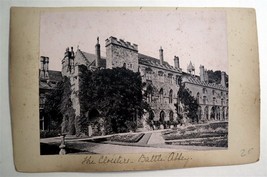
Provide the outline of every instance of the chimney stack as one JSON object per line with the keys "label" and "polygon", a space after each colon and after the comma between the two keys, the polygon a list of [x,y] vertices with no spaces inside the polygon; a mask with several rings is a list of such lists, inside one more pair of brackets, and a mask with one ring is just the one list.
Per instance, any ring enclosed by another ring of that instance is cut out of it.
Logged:
{"label": "chimney stack", "polygon": [[179,69],[180,68],[179,63],[179,57],[178,56],[174,56],[174,64],[176,69]]}
{"label": "chimney stack", "polygon": [[221,72],[221,85],[224,87],[226,87],[225,76],[225,72]]}
{"label": "chimney stack", "polygon": [[100,54],[100,50],[99,37],[97,37],[97,44],[95,46],[96,58],[95,65],[97,69],[99,66],[100,58],[101,58]]}
{"label": "chimney stack", "polygon": [[160,64],[163,65],[163,51],[162,47],[160,47],[159,52]]}
{"label": "chimney stack", "polygon": [[205,82],[205,73],[204,66],[202,65],[200,65],[200,78],[201,82]]}
{"label": "chimney stack", "polygon": [[40,78],[43,79],[48,79],[49,77],[48,73],[49,67],[49,57],[41,56],[40,59],[40,65],[41,63],[40,72]]}
{"label": "chimney stack", "polygon": [[204,73],[205,78],[205,82],[209,83],[208,82],[209,78],[208,80],[208,73],[206,68],[205,70],[205,75]]}

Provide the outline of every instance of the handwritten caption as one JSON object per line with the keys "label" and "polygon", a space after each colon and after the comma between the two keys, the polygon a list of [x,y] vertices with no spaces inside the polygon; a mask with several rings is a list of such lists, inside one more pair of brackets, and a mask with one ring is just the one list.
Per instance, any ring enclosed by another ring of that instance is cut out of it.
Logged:
{"label": "handwritten caption", "polygon": [[157,154],[140,154],[133,158],[130,158],[126,156],[122,155],[110,155],[90,156],[86,156],[81,162],[82,165],[89,165],[100,164],[104,165],[111,164],[122,164],[141,163],[147,163],[166,162],[175,162],[182,163],[184,167],[187,165],[192,158],[185,155],[182,153],[172,152],[167,155]]}

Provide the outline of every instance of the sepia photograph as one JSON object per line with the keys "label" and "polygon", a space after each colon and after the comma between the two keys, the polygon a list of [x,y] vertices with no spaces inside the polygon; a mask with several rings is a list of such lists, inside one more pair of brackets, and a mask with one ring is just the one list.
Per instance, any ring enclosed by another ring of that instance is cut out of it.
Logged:
{"label": "sepia photograph", "polygon": [[40,16],[39,87],[39,115],[40,155],[99,154],[133,153],[224,150],[228,150],[228,120],[232,119],[228,116],[228,92],[229,88],[227,30],[227,17],[224,9],[172,9],[156,8],[152,9],[102,8],[89,9],[91,10],[52,12],[43,12]]}

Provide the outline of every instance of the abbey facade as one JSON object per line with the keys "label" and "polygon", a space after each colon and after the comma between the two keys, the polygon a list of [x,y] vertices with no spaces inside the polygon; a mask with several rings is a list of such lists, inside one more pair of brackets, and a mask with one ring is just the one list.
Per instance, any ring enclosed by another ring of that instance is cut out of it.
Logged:
{"label": "abbey facade", "polygon": [[[210,120],[227,121],[228,119],[228,89],[226,86],[225,73],[221,71],[221,84],[208,83],[208,76],[207,71],[204,66],[200,66],[200,75],[195,75],[195,66],[190,62],[185,73],[179,66],[179,57],[174,56],[174,66],[170,65],[168,62],[164,61],[164,53],[162,48],[159,49],[159,58],[155,58],[142,54],[138,52],[138,45],[123,40],[112,37],[105,40],[106,57],[101,56],[99,40],[97,38],[97,43],[95,46],[95,54],[88,53],[78,48],[74,53],[73,47],[66,49],[62,63],[62,68],[61,75],[69,77],[70,79],[72,90],[71,98],[76,117],[80,117],[81,111],[79,92],[79,88],[80,66],[86,66],[88,70],[91,70],[107,68],[124,67],[135,72],[139,72],[145,85],[143,93],[146,93],[146,98],[152,109],[151,115],[149,115],[153,120],[161,123],[169,121],[174,121],[178,119],[177,112],[185,116],[184,107],[178,96],[179,87],[179,82],[181,82],[193,97],[197,100],[199,107],[198,119],[203,122],[212,121]],[[42,102],[42,93],[45,93],[45,86],[43,89],[43,85],[48,87],[47,85],[49,78],[48,61],[50,60],[46,57],[41,57],[40,82],[40,102]],[[40,116],[41,120],[39,121],[44,121],[45,117]],[[175,105],[175,104],[179,105],[177,111]],[[51,85],[49,89],[54,89]],[[40,126],[44,128],[46,126]]]}

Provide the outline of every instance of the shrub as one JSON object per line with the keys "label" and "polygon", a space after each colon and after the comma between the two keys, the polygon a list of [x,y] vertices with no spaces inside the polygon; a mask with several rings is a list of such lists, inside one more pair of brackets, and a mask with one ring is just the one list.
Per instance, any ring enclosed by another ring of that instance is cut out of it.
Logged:
{"label": "shrub", "polygon": [[54,137],[58,137],[60,135],[60,131],[58,130],[49,130],[51,131],[47,130],[43,130],[45,131],[40,131],[40,138],[45,138]]}

